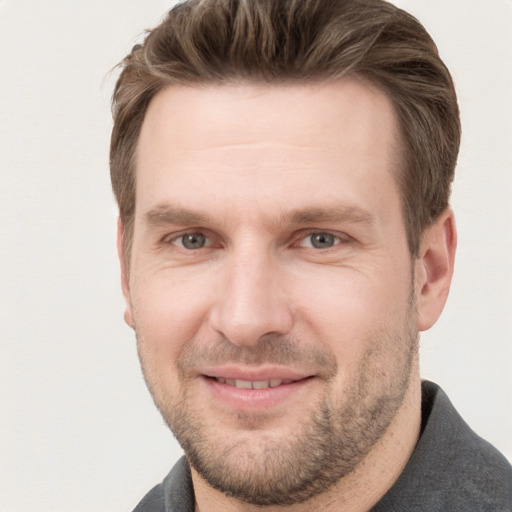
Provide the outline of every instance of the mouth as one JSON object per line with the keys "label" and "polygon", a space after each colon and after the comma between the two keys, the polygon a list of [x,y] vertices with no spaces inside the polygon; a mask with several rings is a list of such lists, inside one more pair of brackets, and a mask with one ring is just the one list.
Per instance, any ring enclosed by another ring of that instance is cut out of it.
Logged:
{"label": "mouth", "polygon": [[290,400],[307,401],[316,380],[315,376],[296,372],[292,370],[283,368],[256,368],[223,367],[208,370],[202,373],[202,381],[207,387],[210,404],[222,404],[228,411],[249,412],[268,412],[278,407],[285,407],[285,404],[290,404]]}
{"label": "mouth", "polygon": [[223,384],[241,389],[259,389],[274,388],[286,384],[290,384],[297,381],[292,379],[280,379],[256,380],[252,381],[248,380],[236,379],[221,377],[211,377],[216,381]]}

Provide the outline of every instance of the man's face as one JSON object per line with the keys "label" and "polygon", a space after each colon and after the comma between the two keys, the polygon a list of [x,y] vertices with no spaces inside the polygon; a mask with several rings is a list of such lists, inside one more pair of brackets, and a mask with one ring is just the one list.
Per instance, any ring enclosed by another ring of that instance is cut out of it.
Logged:
{"label": "man's face", "polygon": [[385,96],[352,78],[326,84],[263,87],[252,85],[167,88],[153,99],[144,121],[137,152],[136,213],[129,279],[125,276],[128,322],[135,328],[144,375],[157,406],[183,446],[193,466],[210,485],[243,500],[261,505],[298,503],[322,491],[354,469],[380,439],[400,409],[416,366],[417,332],[411,260],[395,176],[397,172],[397,129],[392,106]]}

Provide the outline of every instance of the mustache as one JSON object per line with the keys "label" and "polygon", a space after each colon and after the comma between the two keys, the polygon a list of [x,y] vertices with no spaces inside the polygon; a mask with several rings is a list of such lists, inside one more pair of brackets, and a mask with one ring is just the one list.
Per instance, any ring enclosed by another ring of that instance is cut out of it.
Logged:
{"label": "mustache", "polygon": [[279,335],[270,334],[263,337],[254,345],[249,346],[232,344],[228,339],[223,337],[214,342],[192,341],[184,346],[183,350],[178,359],[177,365],[181,375],[185,377],[192,371],[203,366],[213,366],[225,364],[238,364],[246,366],[276,365],[302,369],[329,377],[335,375],[337,371],[336,357],[324,347],[312,346],[306,346],[288,337]]}

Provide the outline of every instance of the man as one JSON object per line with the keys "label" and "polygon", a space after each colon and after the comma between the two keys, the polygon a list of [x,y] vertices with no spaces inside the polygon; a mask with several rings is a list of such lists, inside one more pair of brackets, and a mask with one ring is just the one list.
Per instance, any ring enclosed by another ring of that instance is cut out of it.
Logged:
{"label": "man", "polygon": [[166,478],[143,499],[136,511],[365,510],[512,510],[512,470],[505,458],[468,428],[437,385],[419,380],[418,333],[433,326],[443,309],[451,281],[456,244],[455,222],[448,202],[460,138],[458,108],[451,78],[426,30],[410,15],[380,0],[192,0],[177,6],[126,59],[114,95],[114,125],[111,148],[111,176],[120,211],[118,240],[127,323],[135,330],[143,373],[156,405],[186,453]]}

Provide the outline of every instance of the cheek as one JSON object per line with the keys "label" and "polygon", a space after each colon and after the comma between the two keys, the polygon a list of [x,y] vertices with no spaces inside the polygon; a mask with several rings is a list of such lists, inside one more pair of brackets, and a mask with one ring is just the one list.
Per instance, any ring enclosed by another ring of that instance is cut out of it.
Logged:
{"label": "cheek", "polygon": [[208,311],[209,298],[202,279],[201,287],[195,278],[179,279],[171,277],[170,272],[164,272],[138,280],[132,288],[132,306],[137,334],[142,349],[146,358],[151,357],[158,365],[163,365],[167,362],[176,360],[185,344],[198,335]]}
{"label": "cheek", "polygon": [[402,324],[403,317],[407,314],[411,284],[406,272],[397,279],[397,275],[393,273],[391,277],[370,272],[364,273],[349,269],[335,269],[327,276],[312,275],[308,278],[302,277],[300,289],[296,291],[297,302],[296,307],[297,317],[309,337],[313,336],[345,364],[356,363],[368,349],[368,345],[379,336],[378,332],[389,332]]}

